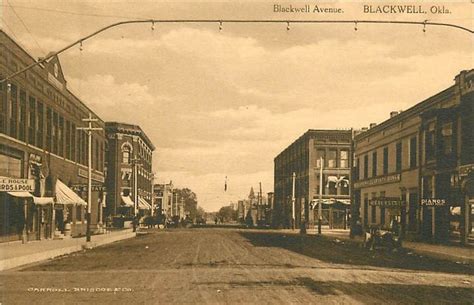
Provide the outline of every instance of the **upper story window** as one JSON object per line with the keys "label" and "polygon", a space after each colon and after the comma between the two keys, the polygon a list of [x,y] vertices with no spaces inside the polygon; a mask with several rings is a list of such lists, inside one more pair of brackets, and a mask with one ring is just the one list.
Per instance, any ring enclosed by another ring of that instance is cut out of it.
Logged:
{"label": "upper story window", "polygon": [[397,144],[396,142],[396,172],[400,172],[402,168],[402,142],[398,142]]}
{"label": "upper story window", "polygon": [[317,168],[321,168],[321,157],[323,161],[323,163],[326,157],[325,150],[323,149],[318,149],[316,152],[316,166]]}
{"label": "upper story window", "polygon": [[431,122],[428,126],[427,130],[425,132],[425,152],[426,160],[432,160],[435,156],[435,140],[436,136],[435,129],[436,129],[435,122]]}
{"label": "upper story window", "polygon": [[337,166],[337,151],[335,150],[329,150],[328,153],[327,159],[328,159],[327,163],[327,167],[330,168],[336,168]]}
{"label": "upper story window", "polygon": [[368,155],[365,155],[364,158],[364,177],[362,178],[367,179],[368,177]]}
{"label": "upper story window", "polygon": [[341,150],[340,153],[340,167],[343,168],[349,168],[349,151],[347,150]]}
{"label": "upper story window", "polygon": [[410,147],[409,145],[410,153],[410,168],[412,168],[416,167],[417,163],[417,137],[412,137],[410,140]]}
{"label": "upper story window", "polygon": [[126,164],[130,164],[130,161],[131,149],[129,145],[124,145],[122,149],[122,163]]}
{"label": "upper story window", "polygon": [[387,175],[388,174],[389,158],[389,152],[388,147],[385,147],[383,150],[383,175]]}
{"label": "upper story window", "polygon": [[443,152],[446,156],[447,155],[451,154],[453,151],[453,124],[454,123],[450,122],[442,125],[441,130],[442,142],[443,148]]}
{"label": "upper story window", "polygon": [[373,152],[372,157],[372,175],[373,177],[377,176],[377,152],[375,152],[377,151]]}

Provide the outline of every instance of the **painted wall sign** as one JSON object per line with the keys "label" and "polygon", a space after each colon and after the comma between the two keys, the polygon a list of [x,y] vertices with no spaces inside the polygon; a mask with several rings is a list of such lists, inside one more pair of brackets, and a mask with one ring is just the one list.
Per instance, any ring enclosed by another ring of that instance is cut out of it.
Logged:
{"label": "painted wall sign", "polygon": [[[93,172],[92,173],[91,178],[96,181],[104,183],[105,181],[104,177],[101,175],[97,174]],[[78,176],[85,178],[88,178],[88,171],[84,169],[80,168],[78,170]]]}
{"label": "painted wall sign", "polygon": [[35,188],[35,183],[34,179],[21,179],[4,177],[0,177],[0,192],[10,192],[21,191],[34,192]]}
{"label": "painted wall sign", "polygon": [[394,175],[389,175],[370,179],[354,183],[354,188],[358,188],[371,186],[375,185],[388,183],[397,182],[401,181],[401,175],[399,174],[392,174]]}
{"label": "painted wall sign", "polygon": [[[73,191],[78,192],[87,192],[88,186],[87,184],[74,184],[70,187]],[[91,188],[93,192],[97,192],[106,191],[106,187],[102,185],[95,185],[93,184],[92,183]]]}
{"label": "painted wall sign", "polygon": [[369,205],[371,206],[390,207],[401,207],[406,205],[406,202],[398,198],[394,197],[395,198],[387,197],[385,198],[376,198],[369,200]]}

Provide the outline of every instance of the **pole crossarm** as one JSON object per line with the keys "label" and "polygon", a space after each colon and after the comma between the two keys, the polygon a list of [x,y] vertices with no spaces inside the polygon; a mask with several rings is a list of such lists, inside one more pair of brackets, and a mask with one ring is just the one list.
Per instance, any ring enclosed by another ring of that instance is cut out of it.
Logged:
{"label": "pole crossarm", "polygon": [[219,29],[222,29],[222,23],[249,23],[272,24],[279,24],[279,23],[287,25],[287,29],[289,29],[289,23],[298,24],[357,24],[386,24],[409,25],[435,26],[448,27],[465,31],[471,34],[474,34],[474,30],[459,25],[439,22],[432,22],[427,20],[421,21],[411,21],[357,20],[275,20],[257,20],[221,19],[186,19],[182,20],[176,19],[166,19],[162,20],[158,19],[140,19],[136,20],[128,20],[114,23],[104,27],[86,36],[81,38],[57,51],[51,53],[47,56],[42,58],[20,70],[6,77],[0,81],[2,83],[34,67],[43,63],[69,49],[76,45],[80,45],[85,41],[107,30],[118,26],[132,24],[151,23],[153,30],[155,23],[215,23],[219,24]]}

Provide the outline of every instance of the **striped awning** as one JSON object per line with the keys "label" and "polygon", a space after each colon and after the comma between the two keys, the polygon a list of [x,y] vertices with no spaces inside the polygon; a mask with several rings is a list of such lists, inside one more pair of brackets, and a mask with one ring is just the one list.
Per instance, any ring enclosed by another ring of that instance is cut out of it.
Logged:
{"label": "striped awning", "polygon": [[26,198],[31,198],[34,196],[30,193],[25,191],[19,191],[17,192],[6,192],[10,195],[15,197]]}
{"label": "striped awning", "polygon": [[55,190],[56,194],[56,202],[60,204],[70,204],[87,205],[87,203],[72,190],[64,184],[61,180],[57,179],[56,184]]}
{"label": "striped awning", "polygon": [[134,203],[130,197],[131,196],[121,196],[122,202],[122,206],[133,207],[134,207],[135,204]]}
{"label": "striped awning", "polygon": [[139,196],[138,199],[139,209],[145,210],[150,209],[151,209],[151,206],[146,200]]}

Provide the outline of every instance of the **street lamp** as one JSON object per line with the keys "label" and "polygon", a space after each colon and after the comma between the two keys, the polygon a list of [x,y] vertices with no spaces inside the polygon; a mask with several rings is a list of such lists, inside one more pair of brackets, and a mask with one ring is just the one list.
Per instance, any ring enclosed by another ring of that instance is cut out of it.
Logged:
{"label": "street lamp", "polygon": [[91,217],[91,212],[92,198],[91,194],[92,190],[92,131],[99,131],[104,129],[95,127],[97,128],[92,127],[92,122],[96,122],[99,120],[92,118],[92,113],[89,113],[89,117],[81,120],[88,123],[88,127],[77,127],[78,130],[83,130],[87,133],[88,139],[88,195],[87,208],[86,219],[87,223],[86,232],[86,242],[91,242],[91,233],[90,229]]}
{"label": "street lamp", "polygon": [[320,173],[319,194],[318,213],[318,234],[321,235],[322,233],[322,227],[321,229],[322,223],[322,202],[323,182],[323,162],[324,160],[321,156],[320,159]]}

